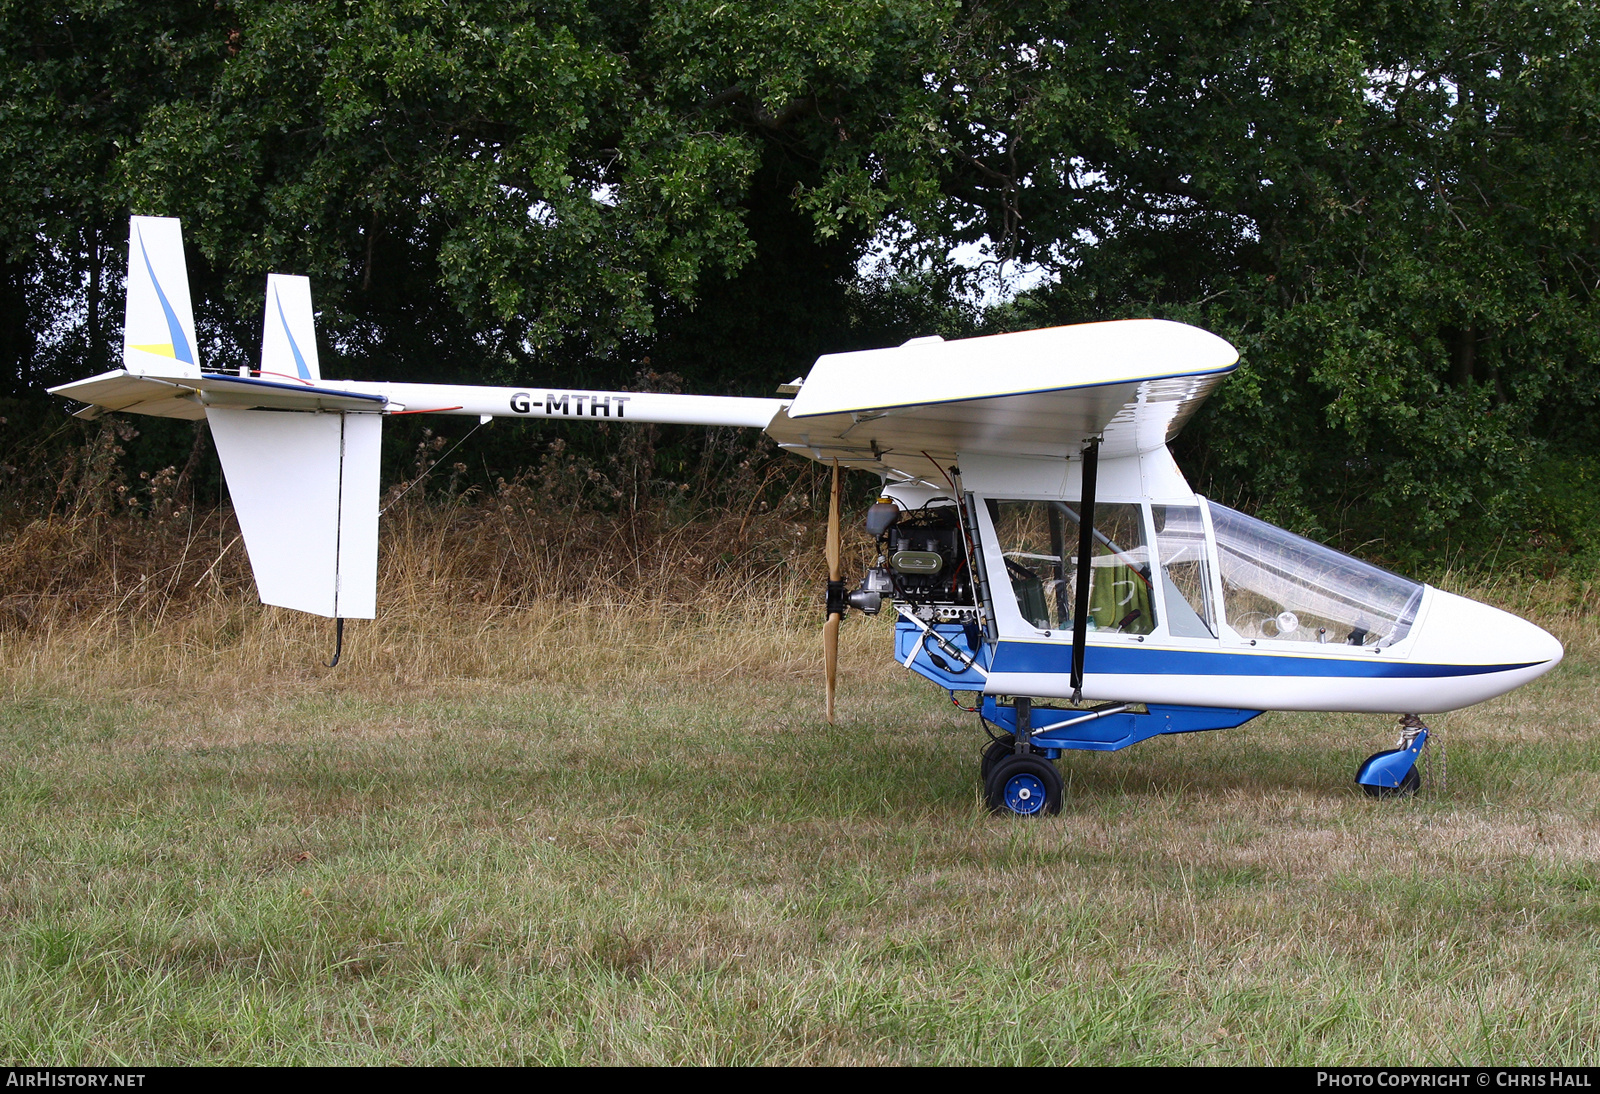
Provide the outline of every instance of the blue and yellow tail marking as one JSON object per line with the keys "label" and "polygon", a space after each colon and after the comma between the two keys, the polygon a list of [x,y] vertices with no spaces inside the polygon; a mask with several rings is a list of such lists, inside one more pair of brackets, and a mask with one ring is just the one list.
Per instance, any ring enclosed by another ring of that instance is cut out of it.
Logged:
{"label": "blue and yellow tail marking", "polygon": [[309,369],[289,327],[278,292],[274,290],[273,296],[279,315],[281,324],[293,355],[298,377],[309,382],[312,378]]}
{"label": "blue and yellow tail marking", "polygon": [[168,357],[187,364],[195,365],[194,356],[183,329],[161,286],[146,252],[141,233],[136,229],[140,252],[168,325],[171,342],[162,344],[133,345],[129,348]]}

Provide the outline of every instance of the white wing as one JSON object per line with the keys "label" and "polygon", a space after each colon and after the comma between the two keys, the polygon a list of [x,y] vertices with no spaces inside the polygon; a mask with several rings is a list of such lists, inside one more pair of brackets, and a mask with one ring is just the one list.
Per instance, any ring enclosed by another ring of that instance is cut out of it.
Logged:
{"label": "white wing", "polygon": [[896,348],[824,356],[817,361],[790,407],[766,429],[783,446],[804,455],[920,478],[938,476],[933,463],[954,460],[959,453],[1072,458],[1091,437],[1102,437],[1101,456],[1111,458],[1157,449],[1172,439],[1219,381],[1236,367],[1238,354],[1228,342],[1195,327],[1159,320],[1133,320],[1054,328],[960,340],[918,339]]}
{"label": "white wing", "polygon": [[376,413],[298,413],[209,407],[206,414],[221,460],[262,602],[330,617],[371,618],[375,615],[381,415]]}

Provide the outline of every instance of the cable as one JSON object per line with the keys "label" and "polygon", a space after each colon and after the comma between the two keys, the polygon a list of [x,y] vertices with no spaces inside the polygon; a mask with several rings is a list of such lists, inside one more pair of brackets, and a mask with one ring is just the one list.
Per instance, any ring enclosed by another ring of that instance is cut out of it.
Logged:
{"label": "cable", "polygon": [[407,485],[405,489],[380,511],[379,516],[383,515],[408,493],[468,439],[492,419],[482,420],[453,445],[430,466]]}
{"label": "cable", "polygon": [[1003,734],[998,736],[990,730],[991,722],[981,714],[979,714],[980,726],[986,735],[992,743],[1013,743],[1015,739],[1015,734]]}

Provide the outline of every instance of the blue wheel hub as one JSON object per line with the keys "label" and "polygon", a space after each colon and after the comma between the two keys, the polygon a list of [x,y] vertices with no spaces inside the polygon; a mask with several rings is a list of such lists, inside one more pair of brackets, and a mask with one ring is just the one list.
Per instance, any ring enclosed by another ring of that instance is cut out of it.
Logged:
{"label": "blue wheel hub", "polygon": [[1043,809],[1046,803],[1047,792],[1043,782],[1037,776],[1027,773],[1020,773],[1013,776],[1006,782],[1003,793],[1003,799],[1006,807],[1013,812],[1023,815],[1031,815]]}

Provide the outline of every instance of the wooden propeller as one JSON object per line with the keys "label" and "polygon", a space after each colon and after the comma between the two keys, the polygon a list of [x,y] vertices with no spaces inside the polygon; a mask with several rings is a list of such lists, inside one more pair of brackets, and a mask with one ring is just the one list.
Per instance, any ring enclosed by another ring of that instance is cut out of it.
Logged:
{"label": "wooden propeller", "polygon": [[[832,484],[826,542],[826,557],[828,566],[830,589],[836,588],[841,579],[842,541],[840,519],[840,501],[841,479],[838,462],[836,458],[833,462]],[[835,696],[837,669],[839,632],[842,621],[842,610],[829,611],[824,630],[824,652],[826,683],[826,711],[829,724],[835,724]]]}

